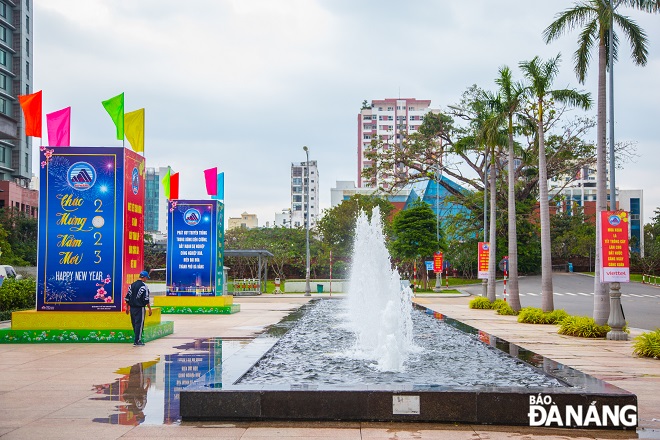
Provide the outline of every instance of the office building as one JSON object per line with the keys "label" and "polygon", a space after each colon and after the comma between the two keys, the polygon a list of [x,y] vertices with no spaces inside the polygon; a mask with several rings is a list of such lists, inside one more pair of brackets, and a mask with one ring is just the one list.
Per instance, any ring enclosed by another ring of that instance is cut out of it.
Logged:
{"label": "office building", "polygon": [[313,228],[316,224],[319,214],[319,176],[318,172],[317,161],[293,163],[291,165],[291,227],[306,227],[305,221],[307,213],[307,195],[309,195],[309,210],[310,220],[309,227]]}
{"label": "office building", "polygon": [[169,167],[158,167],[160,168],[147,167],[145,171],[145,232],[150,233],[154,233],[159,232],[165,234],[167,233],[167,200],[162,183],[163,178],[167,175]]}
{"label": "office building", "polygon": [[227,228],[228,230],[240,228],[249,229],[258,228],[258,219],[256,214],[250,214],[246,212],[242,212],[241,217],[228,218]]}
{"label": "office building", "polygon": [[[366,168],[371,166],[372,162],[365,157],[365,152],[372,148],[371,144],[373,140],[380,140],[383,144],[383,148],[396,148],[407,135],[418,131],[425,115],[430,111],[431,100],[419,100],[412,98],[389,98],[391,99],[375,100],[363,107],[358,115],[358,136],[357,155],[358,159],[357,170],[358,174],[357,178],[358,188],[367,187],[377,188],[381,184],[386,187],[385,183],[374,180],[368,181],[362,177],[362,171]],[[397,170],[397,172],[404,172],[407,170]]]}
{"label": "office building", "polygon": [[0,0],[0,181],[7,182],[2,184],[0,196],[0,206],[11,207],[35,216],[37,212],[37,199],[36,192],[28,188],[32,177],[32,139],[26,136],[23,114],[18,99],[18,95],[34,93],[32,71],[34,42],[32,24],[33,0],[22,0],[18,1]]}

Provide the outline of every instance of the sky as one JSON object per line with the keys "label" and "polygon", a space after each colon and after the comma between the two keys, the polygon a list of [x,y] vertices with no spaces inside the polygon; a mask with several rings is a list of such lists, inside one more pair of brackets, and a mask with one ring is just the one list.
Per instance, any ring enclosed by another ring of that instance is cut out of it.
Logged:
{"label": "sky", "polygon": [[[124,91],[127,111],[146,108],[145,156],[148,167],[170,166],[181,175],[180,198],[207,199],[202,170],[216,166],[225,173],[225,204],[228,217],[239,217],[242,212],[257,214],[260,226],[274,222],[275,214],[290,205],[290,163],[306,161],[303,146],[309,147],[310,160],[318,160],[321,209],[330,208],[330,190],[338,180],[357,180],[357,115],[364,100],[404,97],[431,100],[432,109],[456,104],[465,90],[473,84],[494,91],[498,68],[508,64],[519,79],[518,63],[539,56],[544,60],[562,53],[562,67],[555,86],[582,89],[596,95],[596,52],[584,85],[577,83],[572,61],[580,31],[573,31],[546,46],[541,34],[559,12],[571,6],[573,2],[490,0],[440,1],[344,0],[46,0],[34,2],[34,90],[43,90],[44,114],[72,106],[71,141],[74,146],[119,146],[114,126],[100,102]],[[615,140],[635,143],[637,158],[615,174],[619,189],[644,189],[644,217],[647,222],[660,205],[660,86],[660,16],[619,9],[646,30],[650,42],[647,66],[634,66],[627,43],[623,42],[615,69]],[[36,153],[33,169],[38,170]]]}

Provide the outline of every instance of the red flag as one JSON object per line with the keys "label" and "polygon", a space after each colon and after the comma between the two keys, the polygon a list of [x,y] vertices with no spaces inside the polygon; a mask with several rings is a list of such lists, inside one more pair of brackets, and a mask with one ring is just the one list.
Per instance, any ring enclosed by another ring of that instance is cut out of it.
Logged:
{"label": "red flag", "polygon": [[207,193],[209,196],[213,196],[217,195],[218,191],[217,178],[217,167],[209,169],[205,170],[204,171]]}
{"label": "red flag", "polygon": [[41,137],[42,135],[42,91],[27,95],[18,95],[19,102],[23,111],[25,120],[25,128],[26,136]]}
{"label": "red flag", "polygon": [[179,199],[179,174],[178,172],[173,174],[170,177],[170,200],[175,200]]}

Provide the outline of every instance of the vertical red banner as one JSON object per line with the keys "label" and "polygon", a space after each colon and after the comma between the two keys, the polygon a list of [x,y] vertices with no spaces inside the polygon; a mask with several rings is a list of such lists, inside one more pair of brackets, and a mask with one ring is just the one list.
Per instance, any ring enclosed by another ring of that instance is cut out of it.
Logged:
{"label": "vertical red banner", "polygon": [[488,279],[489,258],[490,248],[489,242],[478,242],[478,279]]}
{"label": "vertical red banner", "polygon": [[626,211],[618,210],[616,211],[602,211],[600,216],[601,226],[601,282],[629,282],[630,278],[629,267],[629,216]]}
{"label": "vertical red banner", "polygon": [[441,252],[435,252],[433,258],[433,272],[436,273],[440,273],[442,272],[443,264],[443,253]]}
{"label": "vertical red banner", "polygon": [[144,215],[145,193],[145,165],[144,158],[131,150],[125,148],[125,163],[124,230],[124,250],[122,290],[124,296],[131,283],[138,279],[139,273],[144,269]]}

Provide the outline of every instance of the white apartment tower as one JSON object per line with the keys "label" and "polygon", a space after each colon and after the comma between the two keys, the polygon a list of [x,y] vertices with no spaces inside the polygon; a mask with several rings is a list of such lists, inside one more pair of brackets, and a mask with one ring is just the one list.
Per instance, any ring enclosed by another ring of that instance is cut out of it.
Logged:
{"label": "white apartment tower", "polygon": [[310,222],[309,227],[313,228],[316,224],[317,219],[319,215],[319,177],[317,165],[317,161],[313,160],[308,162],[291,163],[291,210],[290,227],[306,227],[305,221],[307,210],[307,196],[309,191],[309,208]]}
{"label": "white apartment tower", "polygon": [[368,181],[362,177],[363,169],[372,165],[364,156],[366,150],[370,148],[372,140],[379,139],[389,146],[386,148],[396,148],[407,134],[415,133],[421,124],[424,116],[430,111],[431,100],[419,100],[412,98],[390,98],[381,100],[372,100],[370,107],[368,104],[363,107],[358,116],[358,144],[357,148],[358,166],[358,188],[367,187],[377,187],[378,182]]}

